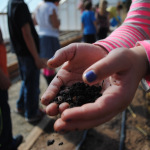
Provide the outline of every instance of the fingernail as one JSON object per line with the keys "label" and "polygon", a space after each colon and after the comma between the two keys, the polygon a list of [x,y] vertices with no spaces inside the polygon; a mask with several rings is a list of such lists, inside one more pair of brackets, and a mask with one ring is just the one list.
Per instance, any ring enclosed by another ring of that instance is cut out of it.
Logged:
{"label": "fingernail", "polygon": [[92,82],[95,81],[97,77],[94,71],[92,70],[88,72],[84,75],[86,79],[88,82]]}

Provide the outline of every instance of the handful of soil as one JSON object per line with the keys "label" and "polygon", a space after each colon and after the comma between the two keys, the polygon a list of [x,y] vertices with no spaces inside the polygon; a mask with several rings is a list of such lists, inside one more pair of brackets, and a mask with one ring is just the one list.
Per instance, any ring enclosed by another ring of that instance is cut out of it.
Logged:
{"label": "handful of soil", "polygon": [[51,100],[51,103],[54,102],[58,104],[59,105],[64,102],[70,103],[69,104],[71,109],[71,107],[73,107],[80,106],[84,104],[89,103],[95,102],[95,100],[99,97],[103,95],[99,92],[101,92],[102,88],[101,86],[89,86],[89,85],[82,82],[78,82],[69,87],[63,86],[61,87],[59,92],[56,97],[52,102]]}

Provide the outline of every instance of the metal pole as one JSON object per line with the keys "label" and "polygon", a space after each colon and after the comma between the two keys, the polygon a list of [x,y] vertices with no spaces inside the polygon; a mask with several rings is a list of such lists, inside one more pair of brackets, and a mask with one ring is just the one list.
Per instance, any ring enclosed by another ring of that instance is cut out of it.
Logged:
{"label": "metal pole", "polygon": [[120,141],[119,150],[124,150],[124,146],[125,134],[125,129],[126,115],[126,111],[125,109],[122,113],[122,119],[121,124],[121,128]]}

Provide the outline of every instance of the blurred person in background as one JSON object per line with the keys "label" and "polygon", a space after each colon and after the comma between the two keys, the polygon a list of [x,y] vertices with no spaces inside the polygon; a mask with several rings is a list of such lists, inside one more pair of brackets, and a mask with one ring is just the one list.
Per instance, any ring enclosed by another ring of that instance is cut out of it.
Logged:
{"label": "blurred person in background", "polygon": [[23,139],[22,135],[18,135],[13,137],[12,132],[12,126],[10,112],[10,108],[8,102],[8,90],[11,84],[11,82],[8,75],[7,65],[6,48],[4,44],[2,35],[1,28],[0,29],[0,150],[17,150],[17,148],[21,143]]}
{"label": "blurred person in background", "polygon": [[96,35],[97,29],[96,20],[95,13],[96,12],[92,11],[92,3],[88,1],[87,0],[84,4],[84,7],[85,9],[82,14],[81,19],[82,24],[83,36],[83,41],[86,43],[94,43],[96,40]]}
{"label": "blurred person in background", "polygon": [[123,8],[122,4],[119,2],[118,1],[117,6],[110,6],[106,9],[109,13],[110,25],[114,27],[117,26],[118,26],[122,23],[121,16],[121,11]]}
{"label": "blurred person in background", "polygon": [[109,30],[109,14],[107,10],[106,10],[108,2],[105,0],[100,0],[99,7],[99,8],[96,12],[96,16],[97,26],[98,30],[97,28],[97,36],[98,40],[106,38]]}
{"label": "blurred person in background", "polygon": [[132,2],[132,0],[126,0],[126,11],[128,12],[131,4]]}
{"label": "blurred person in background", "polygon": [[19,68],[22,81],[19,98],[16,105],[17,109],[16,111],[20,114],[24,114],[26,121],[30,122],[31,123],[38,121],[43,117],[45,113],[39,107],[39,95],[40,91],[39,86],[40,69],[46,67],[46,62],[39,57],[39,38],[34,26],[28,7],[24,2],[23,0],[9,0],[8,5],[8,28],[9,26],[10,39],[12,43],[13,48],[17,56],[18,61],[19,65]]}
{"label": "blurred person in background", "polygon": [[93,2],[90,0],[80,0],[79,5],[78,3],[78,8],[81,12],[82,13],[83,12],[85,8],[84,9],[84,4],[86,1]]}
{"label": "blurred person in background", "polygon": [[[39,26],[38,31],[38,32],[40,40],[40,57],[46,60],[46,61],[54,55],[56,51],[60,48],[59,36],[59,32],[60,22],[58,15],[58,9],[59,1],[61,0],[43,0],[37,7],[33,15],[34,24]],[[47,67],[43,69],[43,74],[46,79],[48,85],[54,77],[56,73],[56,71]]]}

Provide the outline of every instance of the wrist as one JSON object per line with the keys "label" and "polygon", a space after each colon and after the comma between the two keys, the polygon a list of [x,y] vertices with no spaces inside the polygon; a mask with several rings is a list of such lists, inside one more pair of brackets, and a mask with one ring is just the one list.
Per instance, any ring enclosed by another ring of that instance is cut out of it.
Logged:
{"label": "wrist", "polygon": [[149,70],[149,64],[146,52],[145,51],[144,47],[140,46],[136,46],[136,47],[130,49],[134,52],[134,53],[136,57],[135,56],[136,59],[132,61],[136,61],[136,65],[138,66],[136,66],[139,71],[139,75],[140,74],[142,78],[146,76],[148,74]]}
{"label": "wrist", "polygon": [[107,55],[109,52],[106,48],[101,45],[93,44],[98,47]]}

